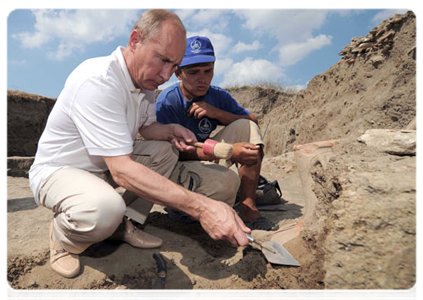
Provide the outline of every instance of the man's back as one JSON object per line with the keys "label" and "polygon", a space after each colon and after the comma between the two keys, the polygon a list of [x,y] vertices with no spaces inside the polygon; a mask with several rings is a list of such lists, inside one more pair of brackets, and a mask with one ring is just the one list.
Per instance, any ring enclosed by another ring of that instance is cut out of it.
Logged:
{"label": "man's back", "polygon": [[[41,180],[62,166],[71,165],[84,170],[98,172],[104,171],[108,169],[101,155],[115,155],[131,153],[134,139],[142,122],[146,122],[147,118],[143,116],[141,100],[149,98],[150,114],[154,116],[154,99],[153,92],[146,94],[133,94],[128,86],[129,74],[125,74],[125,68],[122,64],[123,58],[119,47],[114,53],[108,56],[89,59],[80,64],[70,75],[50,114],[44,131],[40,139],[35,160],[30,172],[31,189],[36,190]],[[149,122],[155,121],[154,117]]]}

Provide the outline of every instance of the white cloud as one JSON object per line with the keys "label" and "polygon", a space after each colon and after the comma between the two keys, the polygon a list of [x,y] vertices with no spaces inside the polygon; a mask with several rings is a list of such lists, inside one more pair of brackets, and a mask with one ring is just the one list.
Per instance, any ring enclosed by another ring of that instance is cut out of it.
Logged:
{"label": "white cloud", "polygon": [[294,65],[313,51],[317,50],[324,46],[331,44],[331,37],[324,35],[314,36],[313,32],[321,28],[324,23],[329,11],[325,10],[310,10],[271,9],[267,10],[237,10],[236,14],[245,20],[244,27],[251,30],[255,35],[269,35],[275,38],[275,47],[279,52],[280,65]]}
{"label": "white cloud", "polygon": [[179,17],[184,24],[191,16],[195,14],[196,10],[194,9],[179,9],[174,11]]}
{"label": "white cloud", "polygon": [[298,92],[303,89],[305,89],[308,87],[305,85],[293,85],[289,86],[285,86],[284,88],[284,91],[297,92]]}
{"label": "white cloud", "polygon": [[83,50],[83,46],[80,44],[66,43],[68,44],[60,44],[55,52],[51,51],[47,52],[47,57],[51,59],[58,60],[62,60],[67,57],[71,55],[75,50]]}
{"label": "white cloud", "polygon": [[389,19],[392,15],[397,14],[403,14],[407,12],[407,9],[396,10],[392,9],[386,9],[388,10],[384,10],[378,13],[373,17],[372,22],[376,25],[377,25],[382,21],[386,19]]}
{"label": "white cloud", "polygon": [[223,57],[227,56],[227,51],[232,42],[232,38],[220,33],[213,33],[208,29],[202,29],[204,30],[193,32],[187,32],[187,37],[196,36],[205,36],[209,38],[212,43],[215,52],[215,56],[225,58]]}
{"label": "white cloud", "polygon": [[229,70],[224,74],[224,78],[221,84],[224,88],[233,85],[241,85],[256,84],[260,82],[268,82],[277,81],[283,74],[281,69],[269,61],[262,59],[254,60],[249,57],[240,62],[233,64]]}
{"label": "white cloud", "polygon": [[233,64],[233,60],[230,58],[226,58],[222,59],[218,57],[217,58],[215,63],[214,72],[215,76],[218,76],[227,72],[231,68]]}
{"label": "white cloud", "polygon": [[312,32],[322,26],[328,13],[328,10],[301,10],[279,9],[268,9],[264,10],[235,10],[236,14],[245,20],[244,27],[250,29],[255,33],[270,34],[275,37],[280,44],[284,44],[301,41],[305,40],[312,37]]}
{"label": "white cloud", "polygon": [[175,11],[183,22],[187,30],[195,31],[200,30],[205,26],[209,29],[216,31],[220,31],[224,29],[228,26],[230,17],[230,10],[210,9],[192,10],[182,9]]}
{"label": "white cloud", "polygon": [[80,9],[76,10],[34,10],[33,14],[35,18],[34,32],[24,32],[13,35],[15,39],[20,40],[24,48],[37,48],[47,43],[52,40],[57,40],[59,44],[56,54],[50,53],[50,56],[60,58],[70,55],[74,49],[81,49],[82,45],[105,41],[110,41],[119,36],[126,34],[129,36],[130,29],[138,16],[136,10],[99,10]]}
{"label": "white cloud", "polygon": [[238,42],[234,47],[232,51],[234,53],[240,53],[246,51],[253,51],[258,50],[261,46],[260,42],[256,40],[251,44],[246,44],[242,42]]}
{"label": "white cloud", "polygon": [[316,37],[307,39],[305,42],[298,43],[294,43],[287,45],[283,47],[279,50],[279,56],[281,64],[286,66],[295,64],[300,61],[312,52],[321,48],[327,45],[331,45],[332,36],[320,35]]}
{"label": "white cloud", "polygon": [[41,32],[29,33],[31,32],[21,32],[23,33],[18,33],[11,36],[16,39],[21,41],[23,47],[26,48],[30,49],[37,48],[46,43],[51,39],[51,37]]}
{"label": "white cloud", "polygon": [[201,25],[208,24],[214,22],[214,21],[219,19],[222,15],[222,11],[221,10],[213,9],[203,9],[193,14],[191,18],[194,23]]}

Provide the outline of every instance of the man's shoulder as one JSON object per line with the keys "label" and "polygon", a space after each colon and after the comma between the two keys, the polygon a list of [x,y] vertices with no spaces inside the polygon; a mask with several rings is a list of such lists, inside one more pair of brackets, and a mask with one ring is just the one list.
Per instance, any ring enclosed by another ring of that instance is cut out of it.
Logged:
{"label": "man's shoulder", "polygon": [[232,99],[232,94],[231,96],[230,92],[223,88],[216,86],[212,86],[214,85],[210,86],[208,93],[208,95],[214,98],[219,97],[221,98],[226,97],[231,97]]}
{"label": "man's shoulder", "polygon": [[211,92],[218,93],[230,94],[229,91],[228,91],[225,89],[217,86],[211,85],[209,89]]}
{"label": "man's shoulder", "polygon": [[159,93],[157,100],[159,102],[170,101],[170,100],[179,98],[179,94],[178,90],[179,86],[179,83],[176,83],[168,87]]}
{"label": "man's shoulder", "polygon": [[100,57],[90,58],[84,61],[78,66],[74,70],[67,79],[76,82],[87,82],[87,80],[97,79],[98,80],[102,79],[106,82],[110,81],[111,77],[118,77],[119,72],[117,72],[118,66],[117,62],[113,60],[112,56],[104,56]]}

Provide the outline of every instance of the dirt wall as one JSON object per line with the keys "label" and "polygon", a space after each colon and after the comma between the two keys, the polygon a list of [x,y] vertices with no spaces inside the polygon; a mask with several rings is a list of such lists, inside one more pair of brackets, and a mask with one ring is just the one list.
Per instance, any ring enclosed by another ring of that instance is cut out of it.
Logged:
{"label": "dirt wall", "polygon": [[48,115],[55,103],[55,99],[45,97],[37,95],[16,91],[7,90],[7,138],[8,148],[7,153],[8,157],[13,156],[34,156],[37,148],[38,141],[45,126]]}

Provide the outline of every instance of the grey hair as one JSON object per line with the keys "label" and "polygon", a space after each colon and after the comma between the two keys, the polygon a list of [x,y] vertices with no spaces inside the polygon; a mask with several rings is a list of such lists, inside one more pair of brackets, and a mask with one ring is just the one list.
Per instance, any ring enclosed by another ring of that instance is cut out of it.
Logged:
{"label": "grey hair", "polygon": [[155,36],[159,32],[161,25],[164,21],[171,21],[175,22],[175,25],[179,26],[179,29],[183,31],[184,35],[186,35],[186,30],[182,22],[178,16],[174,13],[168,10],[158,9],[147,10],[147,11],[143,12],[134,25],[132,29],[139,32],[143,40],[148,40]]}

